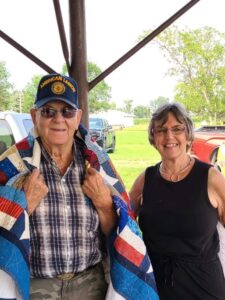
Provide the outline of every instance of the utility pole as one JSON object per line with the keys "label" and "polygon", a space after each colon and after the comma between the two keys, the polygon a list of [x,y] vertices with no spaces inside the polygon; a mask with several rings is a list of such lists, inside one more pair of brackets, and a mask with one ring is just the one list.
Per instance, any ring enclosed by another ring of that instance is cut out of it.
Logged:
{"label": "utility pole", "polygon": [[22,113],[22,105],[23,95],[21,91],[19,91],[19,112]]}

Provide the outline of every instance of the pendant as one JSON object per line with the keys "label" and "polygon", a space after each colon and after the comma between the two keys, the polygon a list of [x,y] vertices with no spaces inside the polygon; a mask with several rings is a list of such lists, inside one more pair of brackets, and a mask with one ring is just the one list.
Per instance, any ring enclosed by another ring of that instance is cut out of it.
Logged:
{"label": "pendant", "polygon": [[170,181],[175,182],[179,181],[179,175],[173,174],[170,176]]}

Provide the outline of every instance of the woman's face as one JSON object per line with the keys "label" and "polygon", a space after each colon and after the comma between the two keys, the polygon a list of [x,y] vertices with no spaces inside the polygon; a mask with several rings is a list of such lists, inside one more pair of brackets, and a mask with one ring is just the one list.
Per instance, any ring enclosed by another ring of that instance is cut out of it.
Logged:
{"label": "woman's face", "polygon": [[[53,101],[55,102],[50,102],[41,108],[37,110],[35,109],[31,111],[32,118],[35,126],[36,126],[38,133],[42,140],[44,144],[51,148],[52,147],[62,146],[62,145],[66,147],[68,144],[69,148],[73,142],[75,132],[78,128],[81,118],[82,114],[82,110],[77,110],[75,114],[72,118],[67,118],[62,115],[61,111],[65,110],[65,108],[71,109],[71,107],[65,103],[60,101]],[[49,108],[57,111],[54,117],[47,118],[40,112],[44,108]]]}
{"label": "woman's face", "polygon": [[175,159],[187,153],[187,144],[191,142],[187,140],[186,128],[184,124],[179,122],[172,113],[168,113],[168,117],[166,122],[163,125],[159,122],[155,122],[154,131],[153,129],[154,144],[156,148],[159,152],[163,160],[164,159]]}

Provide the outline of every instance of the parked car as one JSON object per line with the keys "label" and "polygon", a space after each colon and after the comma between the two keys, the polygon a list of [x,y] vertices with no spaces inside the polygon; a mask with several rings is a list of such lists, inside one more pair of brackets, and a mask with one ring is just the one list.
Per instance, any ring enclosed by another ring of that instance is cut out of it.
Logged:
{"label": "parked car", "polygon": [[89,121],[89,130],[92,140],[92,141],[96,141],[99,146],[103,148],[107,151],[113,153],[115,150],[116,141],[116,137],[115,132],[112,127],[108,122],[107,120],[103,118],[98,116],[94,117],[95,116],[90,116]]}
{"label": "parked car", "polygon": [[4,112],[0,112],[0,154],[1,154],[8,148],[15,143],[21,140],[28,135],[29,132],[33,126],[33,123],[30,114],[26,113],[19,113],[10,111],[6,111]]}
{"label": "parked car", "polygon": [[195,137],[192,145],[191,154],[197,157],[201,160],[205,162],[210,163],[214,165],[220,170],[222,170],[221,165],[221,161],[224,160],[225,156],[223,156],[221,151],[224,149],[225,145],[225,126],[204,126],[200,128],[195,130]]}

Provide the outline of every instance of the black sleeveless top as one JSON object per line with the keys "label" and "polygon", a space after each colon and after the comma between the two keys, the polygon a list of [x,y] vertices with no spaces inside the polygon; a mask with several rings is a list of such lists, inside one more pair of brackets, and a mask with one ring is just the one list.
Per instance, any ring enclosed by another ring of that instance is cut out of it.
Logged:
{"label": "black sleeveless top", "polygon": [[221,265],[217,255],[219,248],[219,240],[216,227],[218,220],[217,209],[213,208],[208,198],[207,185],[209,165],[196,160],[192,169],[188,175],[182,180],[178,182],[171,182],[164,179],[159,172],[159,164],[146,169],[143,193],[143,202],[139,216],[139,223],[148,252],[151,259],[156,279],[157,286],[159,291],[160,299],[170,300],[203,300],[216,299],[225,300],[225,282]]}

